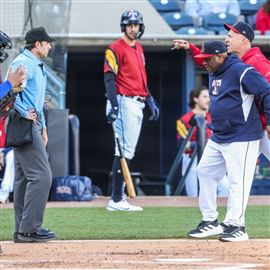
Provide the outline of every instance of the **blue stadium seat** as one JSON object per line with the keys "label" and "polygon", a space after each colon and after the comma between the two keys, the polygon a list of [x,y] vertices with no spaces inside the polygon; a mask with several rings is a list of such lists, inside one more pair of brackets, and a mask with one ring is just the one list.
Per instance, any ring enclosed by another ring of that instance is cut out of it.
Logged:
{"label": "blue stadium seat", "polygon": [[224,29],[219,30],[218,33],[220,35],[227,35],[228,33],[228,31],[227,30],[223,28]]}
{"label": "blue stadium seat", "polygon": [[201,27],[184,27],[179,29],[174,33],[181,35],[215,35],[215,32],[213,31],[208,31],[205,29]]}
{"label": "blue stadium seat", "polygon": [[180,5],[180,1],[176,0],[149,0],[151,4],[155,7],[155,9],[161,13],[164,12],[171,12],[175,11],[176,12],[180,12],[181,10]]}
{"label": "blue stadium seat", "polygon": [[245,22],[249,24],[253,29],[255,29],[256,19],[256,14],[252,14],[254,15],[247,15],[245,19]]}
{"label": "blue stadium seat", "polygon": [[204,28],[211,31],[215,31],[218,35],[219,31],[225,30],[224,29],[224,23],[230,24],[231,25],[235,23],[237,21],[237,17],[231,14],[227,13],[210,13],[210,14],[206,16],[203,18],[203,22]]}
{"label": "blue stadium seat", "polygon": [[193,21],[192,17],[186,14],[177,12],[170,12],[163,15],[164,20],[170,25],[173,30],[176,30],[182,27],[191,26],[193,26]]}
{"label": "blue stadium seat", "polygon": [[258,9],[265,3],[265,0],[238,0],[238,1],[240,8],[241,14],[246,16],[248,15],[252,15],[256,13],[257,13]]}
{"label": "blue stadium seat", "polygon": [[254,30],[255,36],[261,35],[261,31],[259,30]]}

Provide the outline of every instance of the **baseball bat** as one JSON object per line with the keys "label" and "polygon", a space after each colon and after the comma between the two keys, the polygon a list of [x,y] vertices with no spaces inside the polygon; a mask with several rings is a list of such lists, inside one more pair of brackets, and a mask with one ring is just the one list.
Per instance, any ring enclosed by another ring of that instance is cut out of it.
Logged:
{"label": "baseball bat", "polygon": [[136,197],[136,195],[132,179],[130,173],[125,157],[124,157],[122,152],[120,143],[118,135],[116,133],[115,137],[116,137],[117,146],[119,151],[120,157],[121,166],[125,182],[126,182],[126,184],[128,195],[131,199],[132,198]]}

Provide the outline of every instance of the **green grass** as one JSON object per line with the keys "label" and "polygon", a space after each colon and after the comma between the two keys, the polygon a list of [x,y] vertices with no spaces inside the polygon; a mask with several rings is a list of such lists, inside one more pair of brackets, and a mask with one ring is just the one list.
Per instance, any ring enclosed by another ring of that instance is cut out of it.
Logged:
{"label": "green grass", "polygon": [[[143,212],[109,212],[103,208],[47,208],[44,222],[44,226],[56,232],[58,239],[151,239],[180,238],[185,238],[187,231],[196,227],[201,218],[201,216],[198,208],[183,207],[146,207]],[[251,238],[270,238],[270,206],[248,206],[246,213],[246,225],[248,233]],[[14,216],[13,209],[0,209],[1,240],[12,240],[14,224]],[[226,208],[222,207],[219,210],[220,216],[219,220],[223,220]]]}

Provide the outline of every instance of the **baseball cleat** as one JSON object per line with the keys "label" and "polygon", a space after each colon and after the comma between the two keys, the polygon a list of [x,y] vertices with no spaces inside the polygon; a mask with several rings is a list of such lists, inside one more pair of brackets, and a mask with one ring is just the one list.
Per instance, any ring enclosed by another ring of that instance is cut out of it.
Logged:
{"label": "baseball cleat", "polygon": [[227,227],[229,227],[229,225],[227,225],[223,222],[221,222],[220,225],[222,227],[223,233],[225,229],[226,230]]}
{"label": "baseball cleat", "polygon": [[246,241],[249,239],[248,234],[245,232],[245,228],[243,227],[238,227],[230,225],[224,230],[224,232],[223,233],[219,235],[219,240],[225,242],[233,242],[242,241]]}
{"label": "baseball cleat", "polygon": [[202,220],[199,224],[196,229],[192,230],[188,233],[188,236],[196,238],[203,238],[216,235],[223,233],[222,225],[221,227],[220,224],[219,224],[217,219],[213,221],[204,221]]}
{"label": "baseball cleat", "polygon": [[133,205],[128,202],[124,199],[118,202],[115,202],[111,199],[108,204],[107,209],[109,211],[142,211],[143,209],[142,207]]}

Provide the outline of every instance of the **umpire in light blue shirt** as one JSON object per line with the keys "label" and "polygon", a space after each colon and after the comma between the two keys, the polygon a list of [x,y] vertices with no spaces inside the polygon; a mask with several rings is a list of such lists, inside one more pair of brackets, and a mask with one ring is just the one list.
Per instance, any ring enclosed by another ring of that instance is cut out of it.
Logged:
{"label": "umpire in light blue shirt", "polygon": [[13,69],[22,64],[26,69],[26,85],[21,97],[17,97],[15,103],[15,108],[19,113],[21,117],[32,120],[32,126],[33,142],[22,146],[14,147],[14,151],[16,164],[16,181],[14,191],[15,229],[14,238],[14,242],[43,242],[55,239],[56,234],[42,227],[44,213],[52,181],[52,175],[46,152],[46,146],[48,139],[43,109],[47,79],[46,76],[46,71],[41,59],[47,57],[51,47],[51,42],[55,40],[49,36],[43,26],[29,30],[26,34],[25,39],[26,44],[23,52],[15,58],[11,65]]}

